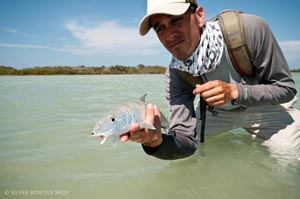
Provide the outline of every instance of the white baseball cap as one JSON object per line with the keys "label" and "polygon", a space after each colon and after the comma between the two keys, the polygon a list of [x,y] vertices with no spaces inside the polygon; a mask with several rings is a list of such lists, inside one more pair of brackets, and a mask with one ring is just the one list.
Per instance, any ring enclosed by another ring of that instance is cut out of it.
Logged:
{"label": "white baseball cap", "polygon": [[185,13],[188,9],[191,3],[197,5],[198,5],[196,0],[147,0],[147,13],[140,22],[139,27],[139,32],[142,36],[147,34],[151,27],[150,21],[150,16],[156,14],[178,15],[181,15]]}

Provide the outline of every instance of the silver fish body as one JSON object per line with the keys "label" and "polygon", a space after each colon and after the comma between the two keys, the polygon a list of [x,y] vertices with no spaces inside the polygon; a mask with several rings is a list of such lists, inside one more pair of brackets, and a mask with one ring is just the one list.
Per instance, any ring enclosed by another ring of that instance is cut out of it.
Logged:
{"label": "silver fish body", "polygon": [[146,93],[138,101],[134,101],[120,106],[114,109],[101,119],[97,122],[92,132],[92,136],[98,137],[100,140],[100,144],[103,144],[109,136],[110,137],[119,136],[123,134],[128,133],[130,128],[133,123],[140,123],[141,129],[145,128],[156,129],[152,124],[147,124],[145,120],[146,116],[146,108],[145,101]]}

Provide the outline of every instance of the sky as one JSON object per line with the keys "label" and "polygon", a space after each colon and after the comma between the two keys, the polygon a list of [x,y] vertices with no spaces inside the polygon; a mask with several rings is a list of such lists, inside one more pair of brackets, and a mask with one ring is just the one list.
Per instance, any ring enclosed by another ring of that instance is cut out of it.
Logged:
{"label": "sky", "polygon": [[[139,35],[138,30],[139,22],[146,12],[146,0],[0,0],[0,65],[18,68],[26,68],[38,66],[110,66],[114,65],[135,66],[140,64],[168,66],[171,56],[160,43],[152,29],[145,37]],[[299,3],[295,0],[276,1],[264,0],[197,0],[204,9],[207,20],[220,11],[226,9],[237,9],[260,16],[269,24],[291,68],[300,68],[300,18]]]}

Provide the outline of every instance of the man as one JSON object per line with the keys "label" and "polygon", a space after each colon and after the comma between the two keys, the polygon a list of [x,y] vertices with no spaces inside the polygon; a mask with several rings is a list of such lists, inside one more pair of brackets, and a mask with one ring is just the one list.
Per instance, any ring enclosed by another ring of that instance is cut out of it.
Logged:
{"label": "man", "polygon": [[[175,159],[187,157],[193,154],[197,148],[197,121],[194,105],[195,95],[200,94],[210,107],[214,107],[213,114],[207,111],[205,135],[211,135],[227,131],[238,127],[242,127],[252,134],[265,139],[267,143],[300,149],[300,126],[299,122],[300,112],[292,107],[295,102],[296,91],[294,82],[291,77],[287,63],[270,29],[262,19],[256,16],[247,14],[241,14],[242,19],[253,65],[254,77],[243,76],[235,70],[231,62],[218,21],[205,21],[203,8],[197,4],[196,0],[147,0],[147,15],[141,20],[139,30],[141,35],[145,35],[152,27],[162,44],[173,56],[169,67],[165,75],[165,83],[166,97],[170,106],[170,129],[168,134],[162,134],[160,127],[160,112],[156,105],[148,104],[147,109],[147,121],[155,126],[157,130],[141,129],[138,124],[134,124],[129,133],[121,137],[121,141],[125,142],[129,140],[140,143],[147,154],[163,159]],[[180,71],[187,72],[191,78],[199,78],[199,83],[195,87],[191,86],[182,75]]]}

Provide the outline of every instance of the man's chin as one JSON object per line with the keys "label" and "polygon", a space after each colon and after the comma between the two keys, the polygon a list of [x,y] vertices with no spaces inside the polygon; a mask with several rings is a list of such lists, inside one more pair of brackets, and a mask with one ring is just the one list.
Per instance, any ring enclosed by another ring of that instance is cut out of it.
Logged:
{"label": "man's chin", "polygon": [[177,59],[183,61],[185,60],[190,56],[185,54],[186,53],[173,53],[171,54],[177,58]]}

